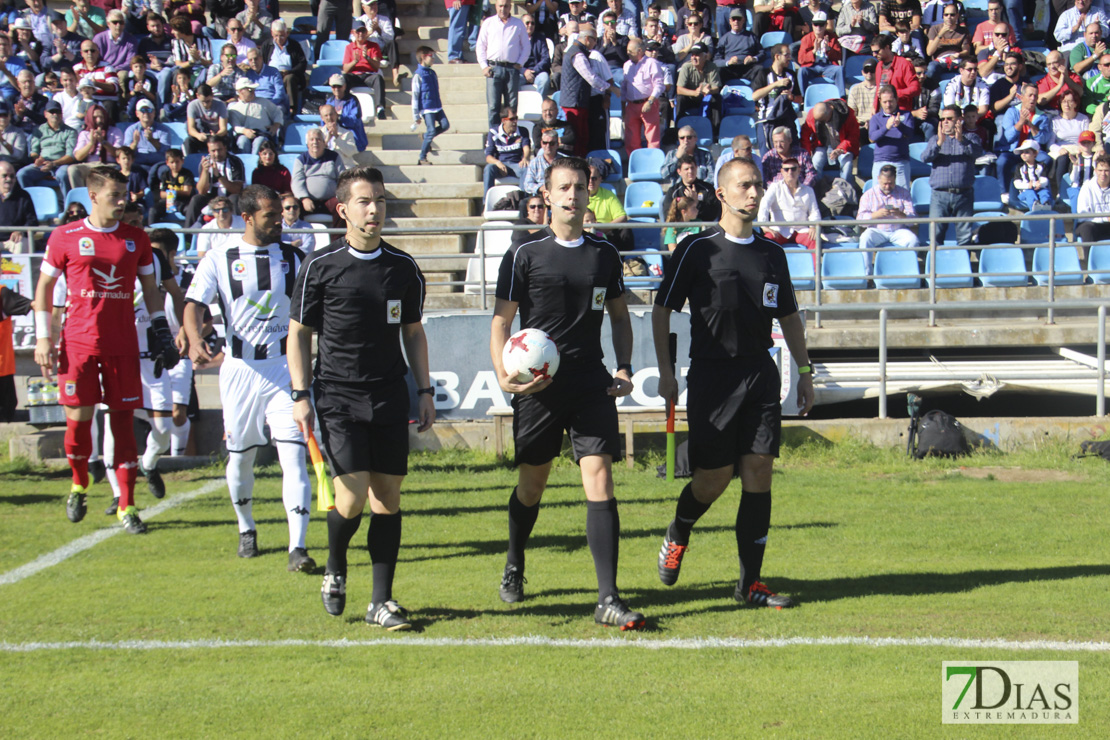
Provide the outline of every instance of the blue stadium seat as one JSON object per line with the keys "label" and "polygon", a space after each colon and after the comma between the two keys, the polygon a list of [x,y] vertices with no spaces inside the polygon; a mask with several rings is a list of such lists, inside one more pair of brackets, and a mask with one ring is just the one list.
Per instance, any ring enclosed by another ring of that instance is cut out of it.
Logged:
{"label": "blue stadium seat", "polygon": [[46,221],[54,219],[61,215],[62,210],[59,204],[59,192],[53,188],[41,186],[33,186],[25,189],[32,199],[34,209],[40,223]]}
{"label": "blue stadium seat", "polygon": [[921,287],[920,275],[916,252],[905,249],[892,249],[888,248],[880,250],[874,254],[874,263],[873,280],[877,288],[894,290],[899,289],[916,289]]}
{"label": "blue stadium seat", "polygon": [[752,89],[748,86],[737,84],[725,85],[722,91],[722,112],[726,115],[754,115],[756,108],[755,103],[752,99]]}
{"label": "blue stadium seat", "polygon": [[1088,270],[1091,280],[1096,284],[1110,284],[1110,243],[1090,246],[1088,256]]}
{"label": "blue stadium seat", "polygon": [[840,98],[840,92],[836,85],[824,83],[815,83],[807,87],[804,94],[804,109],[808,110],[818,103],[831,99]]}
{"label": "blue stadium seat", "polygon": [[864,253],[855,248],[835,248],[823,251],[821,270],[822,280],[822,288],[832,290],[861,290],[868,288],[868,280],[865,265]]}
{"label": "blue stadium seat", "polygon": [[873,187],[874,181],[869,179],[863,185],[861,193],[865,193]]}
{"label": "blue stadium seat", "polygon": [[[636,250],[660,250],[662,241],[661,229],[642,228],[631,230],[633,237]],[[656,223],[658,218],[630,217],[629,221],[644,223]]]}
{"label": "blue stadium seat", "polygon": [[848,57],[844,62],[845,85],[849,86],[854,83],[863,81],[862,72],[862,68],[867,61],[875,61],[874,57],[854,54]]}
{"label": "blue stadium seat", "polygon": [[329,78],[334,74],[342,74],[342,69],[341,65],[323,65],[317,66],[311,70],[309,77],[308,86],[315,92],[324,94],[327,98],[331,93],[331,89],[328,83]]}
{"label": "blue stadium seat", "polygon": [[795,290],[815,290],[814,252],[807,249],[785,249],[792,284]]}
{"label": "blue stadium seat", "polygon": [[[660,183],[652,181],[631,182],[626,189],[624,199],[624,207],[626,214],[630,217],[658,217],[664,197],[664,193]],[[651,202],[652,206],[645,206],[645,202]]]}
{"label": "blue stadium seat", "polygon": [[[937,276],[935,285],[939,288],[969,288],[974,286],[974,277],[972,272],[969,253],[967,249],[958,247],[948,248],[937,248],[936,270]],[[926,277],[932,272],[932,253],[926,255]]]}
{"label": "blue stadium seat", "polygon": [[203,157],[208,155],[206,152],[199,152],[186,155],[184,161],[184,168],[194,175],[195,178],[199,179],[200,173],[200,165]]}
{"label": "blue stadium seat", "polygon": [[72,188],[65,197],[64,208],[68,208],[69,205],[74,202],[79,202],[83,204],[87,212],[91,212],[92,208],[92,204],[87,187]]}
{"label": "blue stadium seat", "polygon": [[318,124],[300,123],[295,123],[286,127],[284,134],[284,144],[282,148],[286,153],[301,153],[308,151],[306,140],[307,133],[311,130],[319,127]]}
{"label": "blue stadium seat", "polygon": [[[1020,239],[1022,244],[1047,244],[1049,238],[1050,224],[1049,220],[1027,220],[1021,222],[1020,233]],[[1063,242],[1066,236],[1062,220],[1056,220],[1056,231],[1055,235],[1058,242]]]}
{"label": "blue stadium seat", "polygon": [[647,181],[662,182],[661,170],[666,158],[664,151],[659,148],[641,148],[632,152],[629,161],[629,170],[628,177],[634,182]]}
{"label": "blue stadium seat", "polygon": [[324,42],[320,50],[320,55],[317,64],[331,64],[342,63],[345,50],[349,42],[345,39],[334,39]]}
{"label": "blue stadium seat", "polygon": [[1026,269],[1022,248],[1011,246],[984,246],[980,252],[978,269],[980,281],[984,287],[1022,287],[1028,285],[1028,277],[1023,274],[1003,274],[1007,273],[1024,273]]}
{"label": "blue stadium seat", "polygon": [[786,32],[780,31],[768,31],[761,35],[759,42],[760,48],[769,50],[771,46],[786,43],[791,43],[792,39]]}
{"label": "blue stadium seat", "polygon": [[[1082,285],[1084,280],[1076,248],[1065,243],[1057,245],[1055,252],[1055,277],[1054,284],[1059,285]],[[1032,269],[1035,282],[1039,285],[1048,285],[1049,257],[1049,247],[1038,247],[1034,249]]]}
{"label": "blue stadium seat", "polygon": [[987,211],[1001,211],[1005,208],[1001,200],[1002,190],[997,178],[991,176],[977,175],[974,180],[974,203],[973,208],[976,213]]}
{"label": "blue stadium seat", "polygon": [[291,31],[301,33],[305,33],[316,30],[317,20],[315,16],[298,16],[293,19]]}
{"label": "blue stadium seat", "polygon": [[299,154],[284,153],[278,155],[278,162],[283,165],[292,173]]}
{"label": "blue stadium seat", "polygon": [[861,145],[859,155],[857,159],[857,171],[861,179],[870,179],[873,168],[874,160],[874,144]]}
{"label": "blue stadium seat", "polygon": [[698,138],[698,142],[699,146],[709,146],[713,144],[713,135],[711,122],[703,116],[687,115],[678,120],[676,124],[676,130],[680,130],[683,126],[689,126],[693,128]]}
{"label": "blue stadium seat", "polygon": [[926,177],[931,174],[932,169],[931,165],[925,163],[921,158],[926,146],[926,142],[917,142],[909,144],[910,172],[909,176],[911,180],[920,177]]}
{"label": "blue stadium seat", "polygon": [[929,183],[929,178],[923,177],[912,181],[910,191],[915,210],[918,215],[928,215],[930,206],[932,190]]}
{"label": "blue stadium seat", "polygon": [[259,157],[254,154],[237,154],[237,156],[244,166],[244,182],[249,185],[252,181],[252,177],[254,170],[258,167]]}
{"label": "blue stadium seat", "polygon": [[227,39],[212,38],[208,39],[210,47],[211,57],[213,61],[219,60],[223,46],[228,43]]}
{"label": "blue stadium seat", "polygon": [[188,136],[187,129],[187,123],[183,122],[165,122],[164,124],[170,131],[170,147],[179,148],[183,147],[185,141]]}
{"label": "blue stadium seat", "polygon": [[595,150],[588,153],[587,158],[595,158],[603,160],[608,159],[612,160],[616,167],[616,171],[607,176],[604,181],[610,183],[619,183],[624,179],[622,162],[620,154],[617,150],[611,149],[606,150]]}
{"label": "blue stadium seat", "polygon": [[730,115],[722,119],[719,132],[718,143],[723,146],[730,147],[735,136],[746,135],[752,140],[754,146],[757,142],[757,127],[752,115]]}

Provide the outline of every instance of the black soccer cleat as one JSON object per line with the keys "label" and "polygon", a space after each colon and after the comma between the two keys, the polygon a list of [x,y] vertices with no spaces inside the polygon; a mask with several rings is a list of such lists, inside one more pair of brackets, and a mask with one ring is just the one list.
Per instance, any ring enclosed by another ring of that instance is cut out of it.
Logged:
{"label": "black soccer cleat", "polygon": [[99,459],[88,462],[88,470],[92,483],[95,484],[101,483],[106,477],[106,470],[104,462],[100,459]]}
{"label": "black soccer cleat", "polygon": [[81,522],[87,513],[86,496],[86,489],[74,484],[72,488],[66,504],[66,514],[69,521],[76,523]]}
{"label": "black soccer cleat", "polygon": [[512,565],[506,565],[500,587],[499,592],[501,600],[506,603],[516,603],[524,600],[524,590],[523,585],[527,583],[522,570]]}
{"label": "black soccer cleat", "polygon": [[619,627],[622,631],[643,629],[647,623],[643,614],[631,610],[625,602],[617,595],[611,595],[598,605],[595,611],[595,622],[607,627],[612,626]]}
{"label": "black soccer cleat", "polygon": [[735,600],[749,606],[758,607],[765,607],[778,609],[789,608],[795,605],[790,598],[773,592],[762,582],[757,581],[752,583],[746,593],[742,587],[742,582],[738,582],[734,595]]}
{"label": "black soccer cleat", "polygon": [[408,612],[394,600],[389,600],[377,605],[372,602],[369,606],[365,619],[366,623],[372,626],[380,626],[389,631],[398,631],[411,629],[412,624],[408,617]]}
{"label": "black soccer cleat", "polygon": [[665,535],[662,547],[658,555],[658,572],[661,582],[668,586],[674,585],[678,579],[682,562],[685,552],[689,549],[687,545],[680,545],[672,541]]}
{"label": "black soccer cleat", "polygon": [[115,516],[118,511],[119,499],[114,497],[109,505],[105,510],[104,514],[108,516]]}
{"label": "black soccer cleat", "polygon": [[131,513],[125,514],[121,521],[126,532],[130,534],[143,534],[147,532],[147,525],[141,520],[136,512],[132,511]]}
{"label": "black soccer cleat", "polygon": [[295,548],[289,552],[289,556],[287,570],[290,572],[310,572],[316,568],[316,562],[308,554],[305,548]]}
{"label": "black soccer cleat", "polygon": [[342,614],[345,608],[346,590],[346,574],[340,574],[325,572],[321,592],[322,601],[327,614],[334,616],[338,616]]}
{"label": "black soccer cleat", "polygon": [[139,462],[140,470],[146,478],[148,489],[150,493],[154,498],[159,499],[165,498],[166,490],[162,476],[156,468],[148,470]]}
{"label": "black soccer cleat", "polygon": [[253,558],[258,556],[257,533],[255,529],[240,533],[239,537],[238,556],[241,558]]}

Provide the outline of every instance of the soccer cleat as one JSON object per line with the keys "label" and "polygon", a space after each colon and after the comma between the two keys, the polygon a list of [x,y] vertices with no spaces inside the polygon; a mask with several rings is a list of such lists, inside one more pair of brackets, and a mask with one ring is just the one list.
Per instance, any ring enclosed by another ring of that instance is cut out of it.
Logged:
{"label": "soccer cleat", "polygon": [[241,558],[252,558],[258,556],[257,534],[256,530],[250,530],[245,532],[241,532],[239,536],[238,556]]}
{"label": "soccer cleat", "polygon": [[86,497],[87,489],[83,488],[77,484],[73,484],[69,497],[66,504],[66,513],[67,517],[71,522],[76,523],[80,522],[85,516],[87,512]]}
{"label": "soccer cleat", "polygon": [[523,575],[523,571],[515,566],[511,565],[506,565],[500,587],[499,593],[502,601],[508,603],[516,603],[524,600],[524,591],[523,586],[527,581]]}
{"label": "soccer cleat", "polygon": [[342,614],[345,608],[346,588],[346,575],[340,574],[325,572],[321,593],[324,608],[329,615],[338,616]]}
{"label": "soccer cleat", "polygon": [[142,534],[147,532],[147,525],[141,520],[136,512],[132,512],[125,514],[121,520],[125,531],[131,534]]}
{"label": "soccer cleat", "polygon": [[113,516],[117,515],[119,502],[119,498],[113,498],[109,506],[105,509],[104,514],[109,516]]}
{"label": "soccer cleat", "polygon": [[689,549],[687,545],[679,545],[665,536],[661,549],[658,555],[658,574],[662,583],[669,586],[674,585],[678,579],[682,562],[685,552]]}
{"label": "soccer cleat", "polygon": [[623,600],[618,595],[611,595],[598,605],[595,611],[595,622],[604,626],[618,626],[622,631],[633,630],[639,630],[645,628],[646,620],[643,614],[631,610]]}
{"label": "soccer cleat", "polygon": [[157,499],[163,499],[166,493],[166,490],[164,482],[160,473],[156,468],[147,470],[140,461],[139,466],[140,470],[146,478],[148,489],[152,496]]}
{"label": "soccer cleat", "polygon": [[316,562],[308,554],[305,548],[295,548],[289,552],[289,556],[287,570],[290,572],[310,572],[316,568]]}
{"label": "soccer cleat", "polygon": [[390,600],[378,605],[370,603],[365,619],[366,623],[373,626],[380,626],[390,631],[410,630],[412,625],[408,617],[408,612],[394,600]]}
{"label": "soccer cleat", "polygon": [[736,600],[750,606],[775,608],[780,610],[794,606],[794,602],[790,598],[772,592],[764,583],[757,581],[751,584],[746,594],[742,588],[742,583],[738,582],[734,596]]}
{"label": "soccer cleat", "polygon": [[89,461],[88,470],[92,483],[97,484],[103,481],[106,476],[106,470],[104,462],[100,459]]}

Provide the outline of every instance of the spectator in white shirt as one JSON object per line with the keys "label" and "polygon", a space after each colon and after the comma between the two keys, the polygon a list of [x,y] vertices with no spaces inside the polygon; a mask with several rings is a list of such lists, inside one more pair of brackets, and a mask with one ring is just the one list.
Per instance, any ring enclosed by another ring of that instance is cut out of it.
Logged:
{"label": "spectator in white shirt", "polygon": [[[758,220],[772,223],[820,221],[820,214],[814,189],[800,181],[800,164],[796,158],[788,157],[783,161],[781,169],[782,179],[771,184],[759,206]],[[795,244],[804,246],[809,249],[816,249],[816,226],[784,225],[764,229],[764,236],[781,244]]]}
{"label": "spectator in white shirt", "polygon": [[[1110,157],[1102,153],[1096,160],[1094,178],[1086,182],[1080,189],[1076,205],[1076,215],[1110,212]],[[1089,244],[1110,239],[1110,222],[1105,217],[1083,218],[1074,231],[1083,242]]]}

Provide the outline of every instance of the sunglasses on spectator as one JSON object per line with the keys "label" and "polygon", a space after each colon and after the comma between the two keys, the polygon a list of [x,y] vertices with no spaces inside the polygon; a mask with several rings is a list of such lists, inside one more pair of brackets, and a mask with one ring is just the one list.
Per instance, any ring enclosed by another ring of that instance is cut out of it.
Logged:
{"label": "sunglasses on spectator", "polygon": [[615,26],[617,21],[613,20],[606,20],[602,22],[605,25],[610,25]]}
{"label": "sunglasses on spectator", "polygon": [[288,211],[298,210],[299,206],[295,204],[289,204],[291,205],[287,205],[283,206],[283,210]]}
{"label": "sunglasses on spectator", "polygon": [[542,147],[543,146],[556,146],[558,142],[551,140],[553,141],[549,141],[545,140],[541,142]]}
{"label": "sunglasses on spectator", "polygon": [[784,172],[790,172],[797,171],[798,168],[795,166],[788,166],[782,168],[783,173]]}
{"label": "sunglasses on spectator", "polygon": [[686,135],[682,136],[678,136],[679,140],[692,140],[694,137],[690,135]]}
{"label": "sunglasses on spectator", "polygon": [[512,117],[508,117],[502,118],[503,123],[504,122],[516,122],[518,121],[518,117],[514,116]]}
{"label": "sunglasses on spectator", "polygon": [[545,207],[544,206],[541,202],[540,204],[529,204],[527,207],[528,210],[541,210]]}

